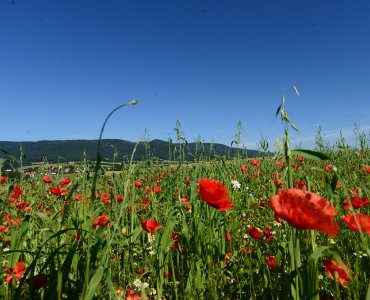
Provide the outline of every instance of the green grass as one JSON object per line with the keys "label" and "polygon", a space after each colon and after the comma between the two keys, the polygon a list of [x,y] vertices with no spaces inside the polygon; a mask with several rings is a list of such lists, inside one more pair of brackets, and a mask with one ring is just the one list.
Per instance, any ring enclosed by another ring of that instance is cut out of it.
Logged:
{"label": "green grass", "polygon": [[[317,295],[331,295],[335,298],[365,299],[369,283],[369,235],[349,230],[338,216],[349,214],[342,207],[341,203],[350,197],[349,190],[358,189],[362,197],[369,197],[370,175],[361,169],[370,164],[368,151],[365,157],[360,157],[356,151],[339,151],[330,153],[330,161],[312,161],[305,159],[302,163],[292,160],[297,167],[292,170],[292,181],[304,180],[309,189],[329,200],[338,210],[336,220],[342,231],[335,239],[317,230],[313,236],[309,231],[293,229],[297,236],[292,240],[292,228],[285,222],[275,223],[273,211],[269,207],[267,199],[278,192],[272,180],[279,174],[284,175],[280,180],[287,182],[287,172],[276,165],[272,158],[261,159],[259,167],[255,168],[248,160],[225,160],[187,165],[160,166],[147,161],[133,165],[127,165],[118,173],[98,172],[95,201],[88,202],[85,196],[91,196],[93,174],[92,170],[76,176],[67,187],[68,193],[62,196],[56,196],[49,191],[50,186],[58,186],[60,177],[53,178],[53,184],[43,183],[41,175],[28,179],[13,179],[0,185],[2,213],[2,224],[9,230],[1,233],[1,252],[3,264],[12,267],[19,261],[24,263],[26,271],[20,279],[9,284],[2,281],[0,285],[0,297],[11,299],[77,299],[110,299],[125,298],[126,292],[131,289],[152,299],[226,299],[267,299],[292,298],[295,294],[293,289],[297,281],[301,290],[298,295],[303,299],[308,287],[316,286],[308,272],[313,272],[317,278],[317,290],[311,292],[313,299]],[[199,197],[197,181],[202,178],[211,178],[223,183],[228,191],[230,199],[235,206],[224,213],[208,205]],[[324,258],[339,257],[351,269],[348,287],[343,287],[330,279],[322,264]],[[154,232],[154,241],[149,239],[140,222],[141,218],[155,219],[162,224],[162,228]],[[249,235],[248,225],[274,232],[275,238],[269,243],[266,238],[254,239]],[[109,215],[109,221],[98,228],[93,228],[93,218],[103,214]],[[47,285],[33,290],[31,282],[41,274],[47,278]],[[312,263],[312,240],[322,252],[316,253],[317,271],[307,267]],[[293,240],[300,245],[297,268],[291,268],[292,251],[297,251],[297,244],[292,245]],[[23,188],[19,199],[13,199],[9,188],[20,184]],[[277,261],[276,269],[271,271],[266,262],[268,256],[275,256]],[[147,187],[153,189],[156,184],[163,190],[158,194],[145,192]],[[172,232],[178,234],[177,251],[171,238]],[[330,163],[338,169],[327,173],[323,169]],[[231,179],[241,183],[240,189],[232,187]],[[188,207],[178,200],[185,197],[191,202]],[[330,185],[335,177],[340,181],[340,187]],[[369,206],[357,210],[369,216]],[[124,196],[124,201],[120,203],[115,200],[117,194]],[[19,218],[19,223],[3,217],[7,213],[14,219]],[[135,188],[135,180],[142,181],[143,187]],[[141,203],[143,198],[149,198],[149,207]],[[83,201],[75,201],[76,194],[82,194]],[[231,233],[231,241],[226,241],[226,231]],[[243,164],[247,164],[247,173],[240,170]],[[22,208],[15,205],[23,201],[27,204]],[[150,295],[154,288],[156,295]],[[186,184],[187,177],[191,183]]]}

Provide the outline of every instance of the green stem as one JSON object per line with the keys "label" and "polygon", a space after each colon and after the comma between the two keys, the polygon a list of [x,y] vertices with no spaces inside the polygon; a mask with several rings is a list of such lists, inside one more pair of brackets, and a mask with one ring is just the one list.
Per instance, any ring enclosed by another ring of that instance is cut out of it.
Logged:
{"label": "green stem", "polygon": [[95,193],[97,178],[98,173],[101,161],[100,149],[102,136],[107,122],[113,113],[114,113],[118,110],[126,106],[133,105],[137,105],[137,100],[133,100],[128,103],[123,104],[119,106],[112,110],[106,118],[102,126],[99,137],[97,145],[97,154],[95,167],[94,172],[94,176],[92,186],[92,192],[91,199],[95,201]]}

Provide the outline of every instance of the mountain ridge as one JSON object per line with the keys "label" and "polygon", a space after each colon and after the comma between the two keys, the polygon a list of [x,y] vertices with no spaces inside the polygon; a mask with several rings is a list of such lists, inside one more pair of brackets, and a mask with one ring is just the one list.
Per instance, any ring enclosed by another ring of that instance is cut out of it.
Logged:
{"label": "mountain ridge", "polygon": [[[181,143],[173,143],[171,140],[167,141],[156,139],[149,141],[134,142],[118,139],[101,139],[101,156],[103,161],[112,161],[115,155],[118,162],[125,157],[130,157],[136,146],[134,160],[139,160],[153,158],[160,160],[170,160],[182,158],[188,161],[194,160],[195,158],[204,157],[212,158],[223,155],[232,156],[241,155],[250,157],[261,156],[263,152],[247,149],[239,149],[235,147],[231,147],[218,143],[211,143],[195,142],[189,143],[185,142]],[[40,162],[46,159],[50,163],[63,161],[64,162],[81,161],[83,158],[95,160],[96,156],[96,152],[98,140],[76,139],[78,140],[51,140],[29,141],[0,141],[0,148],[7,151],[16,158],[20,157],[22,147],[23,157],[23,161],[26,163]],[[7,158],[6,154],[0,151],[0,158]]]}

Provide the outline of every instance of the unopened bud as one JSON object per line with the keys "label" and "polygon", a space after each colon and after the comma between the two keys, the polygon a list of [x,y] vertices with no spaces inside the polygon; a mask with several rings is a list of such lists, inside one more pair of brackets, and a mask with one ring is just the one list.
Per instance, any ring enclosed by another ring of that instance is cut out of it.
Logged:
{"label": "unopened bud", "polygon": [[127,233],[127,230],[124,226],[121,231],[121,232],[124,237]]}

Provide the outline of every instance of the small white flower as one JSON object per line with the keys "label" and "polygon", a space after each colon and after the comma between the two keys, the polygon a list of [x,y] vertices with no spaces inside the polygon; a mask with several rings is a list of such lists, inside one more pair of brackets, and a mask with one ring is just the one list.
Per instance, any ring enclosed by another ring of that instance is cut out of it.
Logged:
{"label": "small white flower", "polygon": [[247,234],[244,234],[243,238],[245,239],[249,239],[251,237]]}
{"label": "small white flower", "polygon": [[231,180],[231,182],[233,186],[234,189],[240,189],[241,185],[237,180]]}
{"label": "small white flower", "polygon": [[141,283],[140,278],[139,280],[138,278],[134,280],[133,285],[135,288],[140,289],[142,286],[142,281]]}
{"label": "small white flower", "polygon": [[156,253],[156,251],[154,250],[152,250],[148,253],[151,255],[155,255]]}
{"label": "small white flower", "polygon": [[145,282],[142,284],[142,288],[145,289],[149,287],[149,283]]}
{"label": "small white flower", "polygon": [[321,274],[318,275],[319,280],[321,280],[325,277]]}
{"label": "small white flower", "polygon": [[329,239],[329,243],[331,244],[335,244],[337,243],[333,240],[335,239]]}
{"label": "small white flower", "polygon": [[148,233],[148,242],[151,243],[154,241],[155,241],[155,235],[150,233]]}
{"label": "small white flower", "polygon": [[156,295],[156,289],[155,288],[151,288],[151,290],[150,294],[152,295]]}

